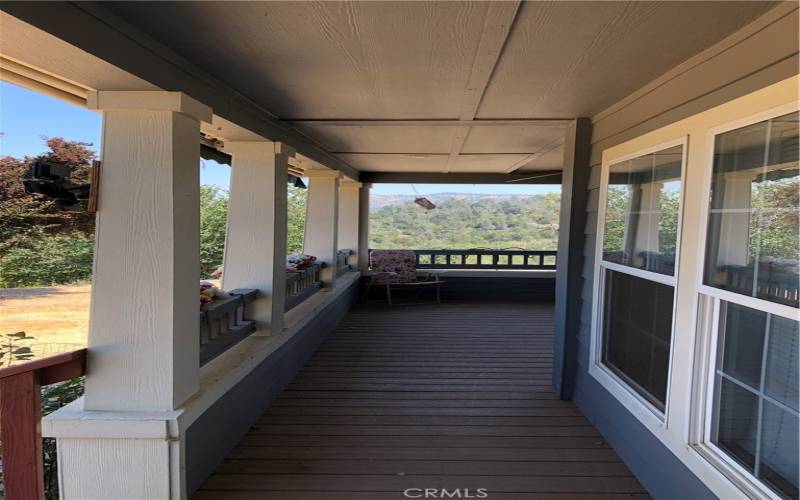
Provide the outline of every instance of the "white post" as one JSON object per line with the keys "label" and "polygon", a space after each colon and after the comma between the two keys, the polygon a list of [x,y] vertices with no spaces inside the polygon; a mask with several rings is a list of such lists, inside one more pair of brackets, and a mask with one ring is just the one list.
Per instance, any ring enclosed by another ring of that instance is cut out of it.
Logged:
{"label": "white post", "polygon": [[369,269],[369,224],[370,202],[370,191],[372,184],[366,183],[362,183],[359,193],[358,236],[358,270],[365,276]]}
{"label": "white post", "polygon": [[197,390],[199,363],[199,313],[198,293],[199,271],[199,148],[200,120],[211,121],[211,109],[177,92],[102,92],[89,94],[89,108],[103,111],[102,170],[96,236],[88,344],[92,365],[86,380],[85,405],[86,410],[169,411],[177,407]]}
{"label": "white post", "polygon": [[338,242],[338,250],[348,249],[353,251],[348,260],[348,265],[356,266],[358,262],[359,240],[359,213],[360,183],[352,181],[343,180],[340,184],[339,199]]}
{"label": "white post", "polygon": [[60,495],[64,499],[156,499],[185,497],[184,451],[177,407],[197,391],[199,366],[199,153],[200,121],[211,121],[211,109],[178,92],[99,92],[88,95],[89,108],[103,111],[103,146],[88,345],[89,361],[84,398],[48,416],[43,423],[43,434],[58,439]]}
{"label": "white post", "polygon": [[638,208],[636,240],[634,244],[634,248],[636,252],[659,252],[659,225],[660,195],[663,188],[663,183],[659,182],[649,182],[638,186],[641,191],[640,199],[640,204]]}
{"label": "white post", "polygon": [[336,276],[336,258],[338,238],[338,210],[339,180],[340,176],[339,171],[321,170],[309,170],[305,172],[309,180],[307,200],[304,240],[304,253],[318,257],[318,261],[323,262],[327,265],[321,272],[322,287],[331,288],[335,284]]}
{"label": "white post", "polygon": [[[720,264],[746,266],[750,261],[750,242],[751,213],[745,210],[725,212],[721,217],[719,238],[724,244],[719,245],[718,260]],[[751,170],[727,173],[724,178],[724,200],[739,202],[741,208],[749,208],[752,195],[752,184],[757,175]]]}
{"label": "white post", "polygon": [[230,200],[223,270],[223,285],[226,290],[241,288],[255,288],[261,290],[254,304],[251,319],[255,320],[259,330],[279,333],[283,327],[286,274],[285,270],[287,227],[287,159],[294,155],[294,151],[283,143],[263,142],[227,142],[224,150],[232,155]]}

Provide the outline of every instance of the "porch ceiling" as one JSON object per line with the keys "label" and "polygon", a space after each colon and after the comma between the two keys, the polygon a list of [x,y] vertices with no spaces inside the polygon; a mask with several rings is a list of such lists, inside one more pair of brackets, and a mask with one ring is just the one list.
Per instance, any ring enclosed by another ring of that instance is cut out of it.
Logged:
{"label": "porch ceiling", "polygon": [[358,170],[401,172],[481,172],[504,173],[560,169],[566,123],[572,118],[596,114],[688,58],[716,42],[774,6],[776,2],[748,1],[695,1],[684,2],[108,2],[102,6],[244,96]]}

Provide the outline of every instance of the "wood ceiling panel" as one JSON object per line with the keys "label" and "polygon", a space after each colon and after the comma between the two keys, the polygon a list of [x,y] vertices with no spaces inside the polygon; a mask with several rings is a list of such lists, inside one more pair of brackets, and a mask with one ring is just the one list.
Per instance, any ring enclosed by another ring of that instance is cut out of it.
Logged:
{"label": "wood ceiling panel", "polygon": [[460,97],[466,85],[489,3],[472,2],[125,2],[107,4],[110,8],[212,74],[263,105],[280,118],[452,118],[460,116]]}
{"label": "wood ceiling panel", "polygon": [[[287,120],[382,120],[561,119],[593,115],[772,8],[776,2],[741,1],[649,2],[525,2],[520,7],[482,2],[111,2],[103,5],[278,117]],[[529,171],[561,167],[563,127],[518,126],[340,126],[303,123],[292,124],[330,151],[368,153],[339,155],[359,170],[400,171]]]}
{"label": "wood ceiling panel", "polygon": [[458,126],[385,125],[333,125],[321,123],[307,124],[294,124],[297,129],[321,143],[328,150],[334,152],[387,153],[412,153],[447,154]]}
{"label": "wood ceiling panel", "polygon": [[395,155],[379,154],[341,154],[336,156],[338,156],[359,170],[386,172],[441,172],[444,168],[448,157],[446,154],[442,155],[415,155],[399,154]]}
{"label": "wood ceiling panel", "polygon": [[515,171],[515,173],[520,173],[533,172],[547,170],[561,170],[563,167],[564,143],[562,142],[548,151],[545,151],[541,154],[537,155],[529,161],[519,166]]}
{"label": "wood ceiling panel", "polygon": [[502,173],[506,171],[510,166],[523,159],[527,155],[521,154],[499,154],[490,155],[486,154],[474,155],[462,155],[456,158],[454,162],[450,167],[450,172],[479,172]]}
{"label": "wood ceiling panel", "polygon": [[551,146],[554,142],[563,141],[566,128],[566,122],[555,122],[539,125],[495,125],[473,126],[470,131],[462,150],[463,154],[478,153],[524,153],[531,154]]}
{"label": "wood ceiling panel", "polygon": [[690,1],[686,2],[527,2],[523,4],[477,114],[478,118],[557,117],[592,116],[703,49],[721,39],[774,6],[775,2],[743,1]]}

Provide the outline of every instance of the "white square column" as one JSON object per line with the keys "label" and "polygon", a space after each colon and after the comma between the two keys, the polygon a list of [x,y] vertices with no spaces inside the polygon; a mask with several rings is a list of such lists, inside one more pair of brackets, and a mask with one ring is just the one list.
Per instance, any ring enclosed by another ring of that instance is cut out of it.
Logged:
{"label": "white square column", "polygon": [[103,111],[102,168],[96,226],[95,249],[88,342],[90,367],[86,380],[85,410],[169,411],[176,408],[197,390],[199,365],[199,181],[200,121],[211,121],[211,109],[178,92],[151,92],[101,91],[89,94],[89,108]]}
{"label": "white square column", "polygon": [[309,170],[305,172],[309,180],[304,238],[304,253],[317,257],[318,261],[326,264],[321,273],[322,286],[329,289],[335,284],[336,276],[336,260],[338,240],[339,183],[341,175],[337,170]]}
{"label": "white square column", "polygon": [[348,259],[348,265],[357,266],[358,259],[359,217],[359,213],[360,183],[353,181],[343,179],[340,183],[339,196],[338,242],[337,250],[351,250],[352,252]]}
{"label": "white square column", "polygon": [[250,319],[255,320],[259,329],[279,333],[283,328],[285,300],[287,227],[287,172],[288,158],[294,156],[295,152],[285,144],[267,141],[254,142],[226,142],[224,150],[232,155],[232,165],[229,208],[222,281],[224,289],[249,288],[259,289],[260,293],[254,303]]}
{"label": "white square column", "polygon": [[179,406],[197,392],[199,369],[199,183],[200,121],[211,121],[211,109],[179,92],[99,92],[88,94],[89,108],[103,111],[103,140],[88,345],[88,367],[84,397],[47,416],[42,423],[43,436],[57,438],[60,497],[65,500],[89,500],[185,498],[185,451]]}
{"label": "white square column", "polygon": [[369,269],[369,251],[370,229],[370,191],[372,184],[366,183],[362,183],[359,191],[358,228],[358,270],[365,276]]}

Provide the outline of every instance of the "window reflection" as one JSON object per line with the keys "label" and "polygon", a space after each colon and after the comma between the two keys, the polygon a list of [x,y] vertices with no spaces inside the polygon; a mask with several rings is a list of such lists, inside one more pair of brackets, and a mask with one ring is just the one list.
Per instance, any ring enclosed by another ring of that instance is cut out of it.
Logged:
{"label": "window reflection", "polygon": [[665,408],[670,355],[674,287],[608,269],[605,272],[605,294],[603,320],[603,336],[602,357],[603,363],[632,388],[662,412]]}
{"label": "window reflection", "polygon": [[681,171],[683,147],[680,145],[610,166],[603,242],[603,260],[663,274],[674,275],[681,185]]}
{"label": "window reflection", "polygon": [[798,112],[785,115],[716,136],[704,282],[708,285],[775,302],[798,307],[798,284],[800,280],[800,220],[798,216],[800,204],[800,170],[798,166]]}
{"label": "window reflection", "polygon": [[724,451],[777,492],[790,498],[798,498],[798,430],[800,426],[800,415],[798,411],[798,357],[800,357],[798,332],[800,325],[797,321],[731,303],[723,302],[719,333],[718,364],[715,376],[716,385],[712,426],[712,441]]}

